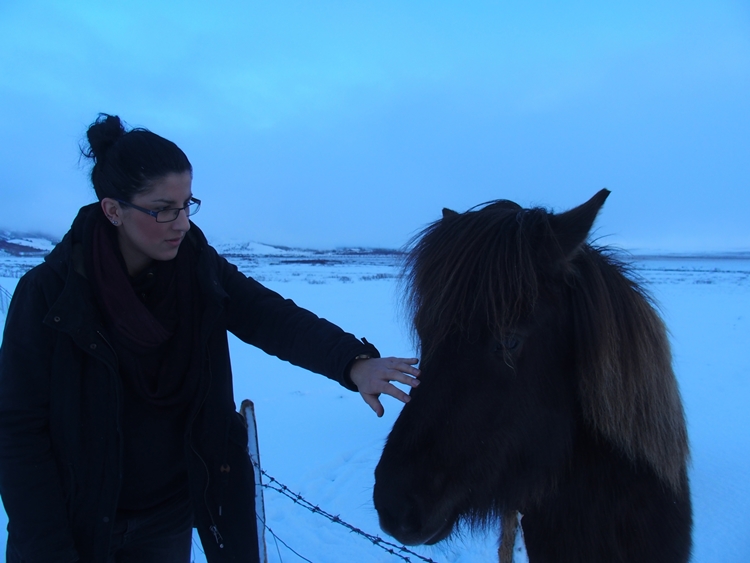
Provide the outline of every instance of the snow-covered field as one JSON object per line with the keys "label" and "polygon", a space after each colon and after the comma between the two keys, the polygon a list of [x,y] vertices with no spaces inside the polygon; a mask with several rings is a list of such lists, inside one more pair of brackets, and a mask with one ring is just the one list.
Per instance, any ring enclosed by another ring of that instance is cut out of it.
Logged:
{"label": "snow-covered field", "polygon": [[[637,269],[658,302],[671,332],[675,364],[687,412],[692,449],[691,475],[695,517],[694,563],[745,563],[750,561],[750,255],[697,257],[674,256],[634,258]],[[255,401],[262,463],[267,472],[313,504],[368,533],[381,536],[371,498],[374,470],[383,442],[400,409],[400,403],[385,397],[386,416],[379,420],[359,398],[326,379],[300,370],[233,339],[231,343],[237,405],[246,397]],[[414,352],[398,303],[397,255],[366,251],[316,253],[233,245],[221,249],[247,273],[300,304],[376,344],[383,354],[411,356]],[[269,562],[364,563],[400,561],[368,540],[305,509],[280,494],[269,490],[265,492],[267,522],[280,541],[267,534]],[[484,533],[468,534],[437,546],[412,550],[439,563],[496,562],[496,531]],[[39,259],[0,256],[0,285],[11,293],[25,264]],[[6,515],[0,511],[0,553],[4,553]],[[194,551],[195,561],[204,561],[198,543]],[[304,558],[287,549],[282,540]]]}

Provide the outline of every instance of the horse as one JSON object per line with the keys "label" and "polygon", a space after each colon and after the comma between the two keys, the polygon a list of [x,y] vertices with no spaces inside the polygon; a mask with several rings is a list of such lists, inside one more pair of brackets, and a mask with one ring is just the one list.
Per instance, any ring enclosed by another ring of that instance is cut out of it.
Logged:
{"label": "horse", "polygon": [[406,545],[435,544],[464,529],[500,525],[498,560],[511,562],[518,515],[530,563],[685,563],[691,555],[692,510],[687,469],[689,450],[684,412],[672,363],[667,331],[653,301],[615,250],[587,242],[592,225],[610,192],[604,188],[581,206],[559,214],[539,207],[526,209],[509,200],[493,201],[461,213],[444,208],[442,218],[422,230],[408,245],[404,268],[405,300],[421,355],[421,379],[392,427],[376,468],[373,500],[382,530]]}

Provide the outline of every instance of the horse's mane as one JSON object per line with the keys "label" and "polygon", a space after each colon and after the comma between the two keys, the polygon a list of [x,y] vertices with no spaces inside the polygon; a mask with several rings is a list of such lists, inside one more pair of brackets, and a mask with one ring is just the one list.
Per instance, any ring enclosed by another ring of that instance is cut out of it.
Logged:
{"label": "horse's mane", "polygon": [[542,208],[523,209],[512,202],[500,200],[476,211],[459,214],[451,213],[426,228],[411,241],[404,272],[408,306],[423,360],[431,356],[454,333],[470,334],[478,324],[499,337],[533,311],[549,272],[543,269],[558,260],[558,273],[570,289],[574,324],[575,356],[580,399],[585,421],[597,433],[608,439],[631,460],[645,462],[676,490],[681,488],[683,467],[688,454],[687,435],[679,393],[671,365],[671,355],[666,329],[647,294],[609,250],[583,244],[571,258],[563,256],[561,250],[548,242],[554,239],[549,220],[550,213]]}
{"label": "horse's mane", "polygon": [[688,453],[688,442],[683,409],[677,384],[672,368],[671,351],[666,329],[649,296],[639,284],[627,275],[628,269],[604,250],[585,245],[573,262],[576,272],[573,299],[578,383],[586,420],[595,429],[621,448],[628,457],[645,461],[676,490],[680,489],[683,477],[682,472]]}

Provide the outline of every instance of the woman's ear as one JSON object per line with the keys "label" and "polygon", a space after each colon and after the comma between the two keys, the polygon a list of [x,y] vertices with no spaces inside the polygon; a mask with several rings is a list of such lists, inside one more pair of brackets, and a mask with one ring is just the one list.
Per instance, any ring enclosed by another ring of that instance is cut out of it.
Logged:
{"label": "woman's ear", "polygon": [[100,203],[102,211],[109,222],[110,221],[115,227],[122,223],[122,209],[119,203],[115,200],[111,198],[103,198]]}

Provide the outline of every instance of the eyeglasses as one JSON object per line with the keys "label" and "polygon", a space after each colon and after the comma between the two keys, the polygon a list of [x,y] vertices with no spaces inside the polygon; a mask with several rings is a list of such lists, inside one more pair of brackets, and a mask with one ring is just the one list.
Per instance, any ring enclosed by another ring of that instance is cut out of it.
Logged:
{"label": "eyeglasses", "polygon": [[189,217],[195,214],[199,211],[201,204],[201,200],[191,197],[189,201],[184,207],[163,209],[158,211],[154,211],[117,199],[116,201],[121,204],[133,208],[149,215],[155,218],[157,223],[165,223],[174,221],[178,218],[180,211],[185,211],[186,216]]}

